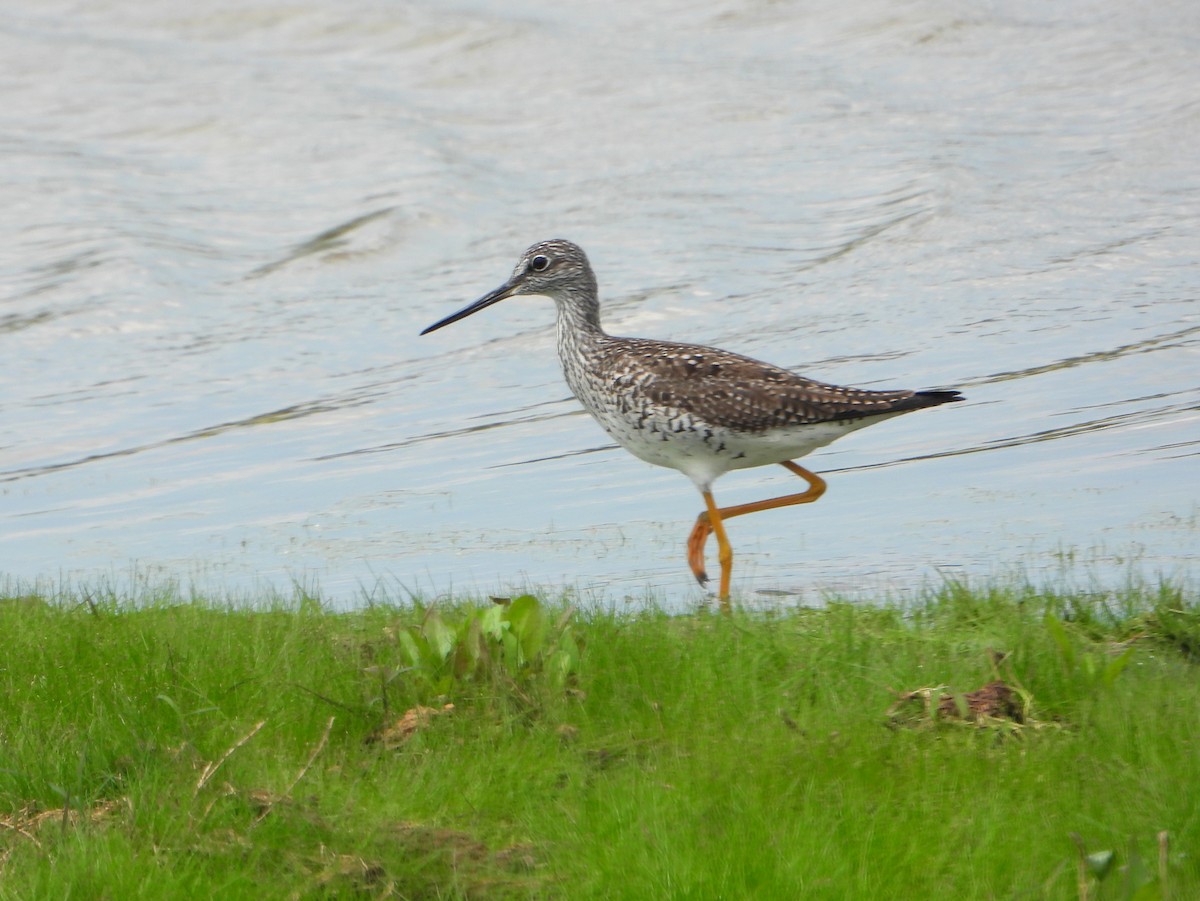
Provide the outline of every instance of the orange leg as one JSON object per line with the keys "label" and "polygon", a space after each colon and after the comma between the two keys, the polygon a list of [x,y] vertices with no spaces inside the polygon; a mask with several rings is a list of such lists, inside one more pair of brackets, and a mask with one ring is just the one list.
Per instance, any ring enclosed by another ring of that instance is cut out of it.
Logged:
{"label": "orange leg", "polygon": [[723,520],[740,515],[787,506],[814,502],[826,491],[826,483],[822,478],[793,462],[786,461],[779,463],[807,482],[810,487],[804,492],[718,509],[710,492],[702,492],[708,509],[699,515],[688,540],[688,563],[693,573],[703,586],[708,580],[704,564],[704,550],[709,534],[716,534],[721,568],[720,592],[719,597],[723,611],[729,612],[729,593],[732,564],[732,551],[723,526]]}

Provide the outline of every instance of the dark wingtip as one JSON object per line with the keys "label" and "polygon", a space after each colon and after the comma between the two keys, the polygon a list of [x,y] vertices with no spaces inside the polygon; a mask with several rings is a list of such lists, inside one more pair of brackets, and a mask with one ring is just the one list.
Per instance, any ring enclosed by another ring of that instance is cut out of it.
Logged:
{"label": "dark wingtip", "polygon": [[959,390],[923,390],[915,392],[915,397],[924,399],[929,406],[950,402],[962,401],[966,399]]}
{"label": "dark wingtip", "polygon": [[[966,400],[959,390],[947,390],[935,389],[933,390],[919,390],[906,395],[903,394],[890,404],[886,412],[891,413],[905,413],[937,406],[946,403]],[[870,409],[859,411],[858,415],[867,416],[873,415]]]}

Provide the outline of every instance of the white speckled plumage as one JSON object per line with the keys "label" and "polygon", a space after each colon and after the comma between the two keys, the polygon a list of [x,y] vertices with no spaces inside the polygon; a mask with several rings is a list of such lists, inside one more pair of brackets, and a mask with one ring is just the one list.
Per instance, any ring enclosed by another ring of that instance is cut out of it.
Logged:
{"label": "white speckled plumage", "polygon": [[[580,402],[616,442],[644,461],[679,470],[692,479],[709,504],[719,542],[724,540],[719,514],[736,515],[772,502],[717,511],[711,500],[712,481],[730,470],[780,463],[812,482],[815,491],[781,500],[781,504],[814,501],[825,487],[819,478],[790,463],[856,429],[910,411],[962,399],[957,391],[875,391],[824,384],[754,359],[712,347],[607,335],[600,324],[596,279],[583,251],[570,241],[550,240],[533,245],[524,253],[506,284],[424,330],[424,335],[513,295],[545,295],[553,299],[557,308],[558,350],[566,381]],[[722,547],[723,595],[727,593],[729,551]],[[704,572],[693,560],[693,570],[702,581]],[[696,531],[707,521],[708,514],[702,514]]]}

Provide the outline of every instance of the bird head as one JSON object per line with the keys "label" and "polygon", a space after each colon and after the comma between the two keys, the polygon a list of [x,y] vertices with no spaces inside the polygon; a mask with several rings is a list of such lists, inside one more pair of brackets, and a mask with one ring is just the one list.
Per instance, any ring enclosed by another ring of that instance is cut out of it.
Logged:
{"label": "bird head", "polygon": [[420,334],[424,335],[467,317],[506,298],[519,295],[543,295],[559,300],[574,294],[595,297],[595,278],[582,248],[571,242],[561,239],[553,239],[534,244],[523,253],[510,278],[502,285],[460,310],[424,329]]}

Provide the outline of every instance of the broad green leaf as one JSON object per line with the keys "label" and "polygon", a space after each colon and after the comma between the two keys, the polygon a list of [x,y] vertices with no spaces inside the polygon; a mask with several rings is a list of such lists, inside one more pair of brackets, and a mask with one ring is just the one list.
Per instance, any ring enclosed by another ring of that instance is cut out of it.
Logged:
{"label": "broad green leaf", "polygon": [[505,607],[498,605],[492,605],[484,611],[479,618],[480,627],[484,636],[493,641],[499,642],[508,625],[504,620]]}
{"label": "broad green leaf", "polygon": [[460,633],[460,639],[457,644],[454,657],[454,677],[459,678],[474,675],[477,669],[483,641],[479,617],[471,616]]}
{"label": "broad green leaf", "polygon": [[539,603],[533,595],[522,595],[511,602],[505,613],[505,619],[510,623],[513,630],[518,636],[523,634],[528,620],[532,613],[539,610]]}
{"label": "broad green leaf", "polygon": [[429,643],[431,652],[436,655],[437,662],[444,661],[453,649],[455,642],[454,632],[434,609],[430,609],[422,625],[422,631]]}
{"label": "broad green leaf", "polygon": [[571,674],[571,660],[567,651],[561,648],[554,651],[547,657],[544,672],[555,686],[562,686]]}
{"label": "broad green leaf", "polygon": [[522,661],[521,656],[520,643],[516,636],[510,631],[506,631],[503,635],[502,642],[504,661],[506,666],[510,673],[515,674]]}
{"label": "broad green leaf", "polygon": [[524,619],[523,628],[517,632],[526,663],[535,660],[543,650],[548,624],[541,606],[536,604],[529,609]]}
{"label": "broad green leaf", "polygon": [[420,667],[423,663],[421,650],[418,645],[416,637],[407,629],[401,629],[396,632],[396,639],[409,665],[413,667]]}

